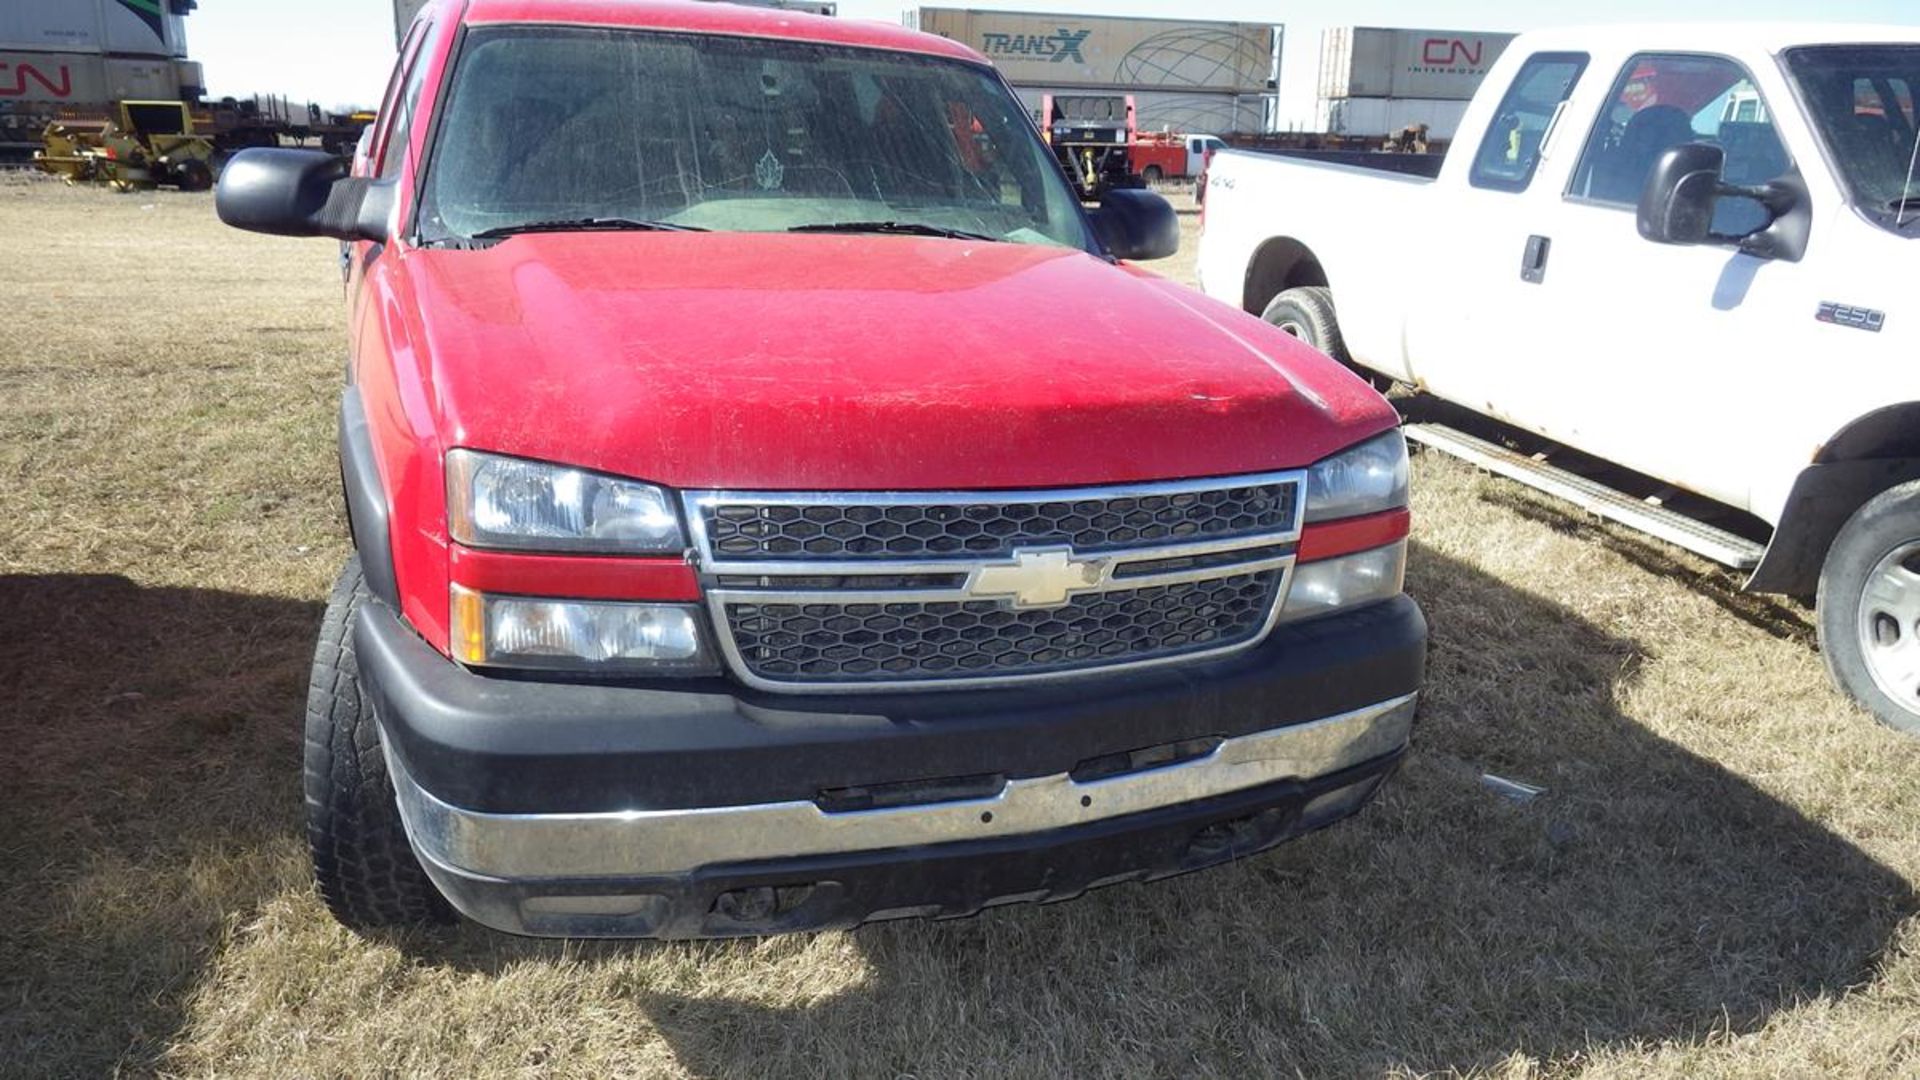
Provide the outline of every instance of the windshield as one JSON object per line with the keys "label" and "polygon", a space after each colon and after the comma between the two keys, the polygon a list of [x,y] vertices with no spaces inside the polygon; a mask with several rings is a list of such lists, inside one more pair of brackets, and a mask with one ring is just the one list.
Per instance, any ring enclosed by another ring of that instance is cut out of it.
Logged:
{"label": "windshield", "polygon": [[1827,46],[1793,49],[1786,54],[1786,64],[1856,205],[1869,218],[1903,233],[1913,233],[1920,224],[1920,183],[1914,172],[1920,145],[1916,122],[1916,88],[1920,86],[1920,44],[1910,45]]}
{"label": "windshield", "polygon": [[474,31],[466,40],[427,175],[419,230],[427,241],[513,231],[518,226],[609,220],[727,231],[780,231],[851,226],[854,231],[974,234],[996,240],[1093,248],[1077,203],[1011,93],[984,67],[920,55],[774,39],[576,28],[505,27]]}

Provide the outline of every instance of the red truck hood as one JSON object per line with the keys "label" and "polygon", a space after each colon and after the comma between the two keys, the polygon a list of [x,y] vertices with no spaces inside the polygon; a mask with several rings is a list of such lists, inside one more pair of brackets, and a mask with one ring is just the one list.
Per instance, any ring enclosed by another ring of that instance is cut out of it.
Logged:
{"label": "red truck hood", "polygon": [[1391,409],[1358,379],[1265,323],[1156,277],[1061,248],[891,236],[600,233],[522,235],[481,251],[421,250],[404,254],[418,304],[446,443],[585,466],[683,488],[838,489],[1020,488],[1233,474],[1305,465],[1395,423]]}

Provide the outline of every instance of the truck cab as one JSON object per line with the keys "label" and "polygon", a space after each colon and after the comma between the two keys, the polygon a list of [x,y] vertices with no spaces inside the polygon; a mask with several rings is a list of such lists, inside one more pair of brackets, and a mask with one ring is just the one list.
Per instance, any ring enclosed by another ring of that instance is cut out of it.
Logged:
{"label": "truck cab", "polygon": [[312,150],[246,150],[227,166],[216,194],[219,214],[237,228],[346,241],[347,368],[338,439],[353,548],[322,621],[307,712],[304,780],[314,878],[336,916],[362,930],[465,916],[507,932],[564,936],[700,937],[774,933],[1053,899],[1238,859],[1358,811],[1407,752],[1422,674],[1426,626],[1402,588],[1408,527],[1406,450],[1392,408],[1364,382],[1277,329],[1135,266],[1173,252],[1178,225],[1157,195],[1120,189],[1083,208],[1012,90],[979,55],[950,41],[901,29],[721,3],[438,0],[412,23],[378,122],[353,169]]}
{"label": "truck cab", "polygon": [[1502,458],[1498,449],[1427,428],[1409,432],[1750,573],[1751,588],[1819,598],[1823,647],[1838,682],[1887,722],[1920,729],[1920,592],[1904,530],[1920,541],[1909,485],[1920,472],[1920,374],[1909,361],[1920,346],[1920,318],[1903,283],[1920,230],[1914,85],[1920,78],[1920,41],[1909,27],[1731,25],[1621,26],[1526,34],[1505,52],[1473,101],[1436,181],[1228,152],[1214,162],[1200,269],[1208,293],[1258,313],[1361,367],[1758,520],[1771,534],[1755,540]]}
{"label": "truck cab", "polygon": [[1187,159],[1185,176],[1198,177],[1204,170],[1208,156],[1219,150],[1226,149],[1227,143],[1217,135],[1188,135],[1185,139]]}

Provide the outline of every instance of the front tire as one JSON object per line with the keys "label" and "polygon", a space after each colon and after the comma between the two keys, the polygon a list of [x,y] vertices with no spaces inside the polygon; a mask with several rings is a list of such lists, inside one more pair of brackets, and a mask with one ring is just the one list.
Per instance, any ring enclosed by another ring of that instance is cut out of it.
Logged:
{"label": "front tire", "polygon": [[1329,288],[1322,286],[1304,286],[1285,290],[1273,298],[1261,316],[1264,320],[1344,364],[1351,364],[1337,321]]}
{"label": "front tire", "polygon": [[1284,290],[1268,304],[1262,315],[1264,320],[1324,353],[1358,375],[1383,394],[1393,387],[1393,379],[1365,370],[1354,363],[1347,349],[1336,317],[1330,289],[1324,286],[1302,286]]}
{"label": "front tire", "polygon": [[322,898],[338,921],[357,931],[440,924],[453,921],[453,911],[424,872],[407,838],[388,771],[373,710],[361,688],[353,642],[353,626],[368,595],[357,554],[342,569],[326,607],[313,662],[306,710],[303,775],[308,838],[315,882]]}
{"label": "front tire", "polygon": [[1862,506],[1844,525],[1827,554],[1819,582],[1817,618],[1821,648],[1834,682],[1884,723],[1906,733],[1920,737],[1920,480],[1888,489]]}

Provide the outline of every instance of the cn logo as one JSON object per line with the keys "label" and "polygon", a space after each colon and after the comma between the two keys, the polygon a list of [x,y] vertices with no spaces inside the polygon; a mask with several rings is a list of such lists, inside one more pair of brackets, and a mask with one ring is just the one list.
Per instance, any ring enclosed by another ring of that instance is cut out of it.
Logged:
{"label": "cn logo", "polygon": [[1423,64],[1435,66],[1452,66],[1459,61],[1476,68],[1480,63],[1484,52],[1484,42],[1470,43],[1459,39],[1429,38],[1423,44]]}
{"label": "cn logo", "polygon": [[[47,95],[56,98],[66,98],[72,95],[72,82],[69,68],[64,64],[59,67],[59,80],[57,84],[38,69],[28,64],[8,65],[0,62],[0,98],[25,96],[28,92],[28,82],[29,78],[41,85]],[[12,73],[9,79],[9,67]]]}

